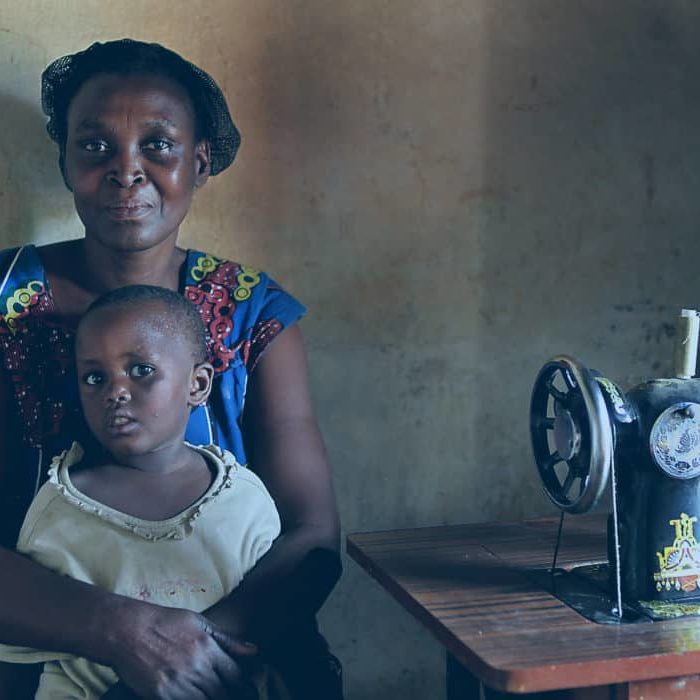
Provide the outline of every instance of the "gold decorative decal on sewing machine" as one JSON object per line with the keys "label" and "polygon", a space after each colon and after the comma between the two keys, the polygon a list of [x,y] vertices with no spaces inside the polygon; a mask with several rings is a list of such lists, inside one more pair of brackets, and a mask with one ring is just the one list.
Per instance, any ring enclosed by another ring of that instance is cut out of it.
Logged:
{"label": "gold decorative decal on sewing machine", "polygon": [[675,538],[671,547],[664,547],[663,553],[656,552],[659,562],[659,571],[654,573],[654,579],[657,591],[672,590],[690,592],[700,588],[700,548],[694,534],[694,524],[699,518],[681,512],[679,519],[670,520],[669,524],[675,528]]}
{"label": "gold decorative decal on sewing machine", "polygon": [[641,608],[654,619],[674,619],[691,616],[696,617],[700,617],[700,603],[679,602],[675,601],[646,600],[638,602]]}
{"label": "gold decorative decal on sewing machine", "polygon": [[618,412],[625,412],[625,403],[617,386],[610,380],[604,377],[595,377],[596,382],[601,386],[608,395],[615,411]]}

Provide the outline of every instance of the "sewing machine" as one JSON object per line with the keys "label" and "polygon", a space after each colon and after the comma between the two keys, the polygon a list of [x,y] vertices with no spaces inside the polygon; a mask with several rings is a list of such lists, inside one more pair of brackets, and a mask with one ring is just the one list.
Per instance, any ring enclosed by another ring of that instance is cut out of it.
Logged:
{"label": "sewing machine", "polygon": [[[567,603],[565,591],[587,590],[585,607],[591,608],[591,592],[597,585],[603,593],[598,597],[600,609],[587,616],[602,622],[660,619],[700,613],[700,546],[696,538],[700,532],[700,379],[694,379],[700,318],[695,310],[683,310],[678,321],[673,377],[647,380],[626,392],[609,379],[565,355],[552,358],[541,369],[533,387],[530,422],[533,451],[546,494],[563,513],[583,513],[592,510],[610,484],[612,509],[608,529],[609,567],[588,567],[587,571],[562,572],[551,566],[549,588]],[[573,606],[580,610],[582,603],[574,600]],[[569,573],[579,577],[572,583]]]}

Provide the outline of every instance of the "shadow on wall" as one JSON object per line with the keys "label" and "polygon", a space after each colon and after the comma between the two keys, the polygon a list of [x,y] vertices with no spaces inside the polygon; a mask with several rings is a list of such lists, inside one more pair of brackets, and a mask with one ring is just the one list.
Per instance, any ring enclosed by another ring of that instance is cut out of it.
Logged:
{"label": "shadow on wall", "polygon": [[[352,187],[338,170],[348,130],[346,115],[340,104],[344,75],[343,62],[354,50],[355,33],[352,21],[342,22],[342,10],[330,12],[322,5],[317,12],[307,3],[286,3],[282,6],[273,3],[271,7],[261,6],[251,25],[266,27],[255,47],[251,70],[254,80],[242,81],[240,74],[232,80],[243,85],[244,93],[237,95],[234,111],[240,114],[244,140],[235,181],[236,197],[251,215],[243,219],[244,234],[253,236],[255,255],[274,261],[276,275],[285,276],[284,267],[309,266],[322,275],[318,261],[338,253],[335,243],[339,237],[341,211],[335,198]],[[319,237],[319,231],[327,232],[328,236]],[[274,18],[265,17],[266,12],[275,14]],[[335,59],[332,63],[327,60],[330,53]]]}
{"label": "shadow on wall", "polygon": [[[472,389],[478,259],[470,254],[470,219],[459,200],[464,171],[471,167],[471,149],[460,152],[465,140],[463,113],[475,72],[471,46],[464,40],[464,23],[471,23],[471,12],[459,10],[449,18],[439,6],[412,3],[410,12],[394,3],[372,4],[370,8],[347,4],[330,10],[315,2],[287,4],[287,31],[268,34],[260,45],[253,96],[258,101],[252,113],[263,117],[245,136],[247,175],[237,182],[237,195],[242,202],[256,202],[255,245],[267,251],[281,280],[295,279],[294,290],[312,310],[304,328],[308,338],[323,427],[337,475],[344,523],[348,529],[398,526],[449,520],[466,511],[461,494],[447,485],[473,459],[474,436],[470,426]],[[430,491],[420,485],[430,469],[444,487]]]}
{"label": "shadow on wall", "polygon": [[65,196],[65,189],[58,173],[56,150],[45,132],[45,118],[37,106],[30,105],[12,96],[0,95],[0,110],[3,116],[0,134],[0,245],[4,246],[36,242],[46,230],[47,224],[56,214],[56,209],[70,204],[70,199]]}
{"label": "shadow on wall", "polygon": [[5,67],[0,76],[0,112],[2,116],[0,132],[0,247],[37,241],[55,232],[56,224],[72,215],[72,204],[58,172],[56,151],[45,130],[45,120],[40,107],[40,75],[47,62],[46,49],[28,36],[0,27],[0,65]]}
{"label": "shadow on wall", "polygon": [[[517,20],[509,27],[508,4],[497,3],[488,9],[487,95],[484,100],[486,133],[485,188],[499,194],[480,231],[483,294],[477,337],[483,377],[477,397],[476,433],[495,437],[482,446],[482,456],[489,459],[494,470],[484,476],[484,493],[492,513],[499,518],[526,515],[541,488],[529,455],[527,419],[530,390],[538,368],[552,355],[566,351],[628,388],[646,376],[663,376],[671,369],[672,327],[680,307],[699,305],[697,222],[700,218],[700,46],[698,32],[700,9],[688,5],[621,3],[613,5],[577,3],[576,12],[539,2],[520,5]],[[510,429],[504,429],[505,416],[513,416]]]}

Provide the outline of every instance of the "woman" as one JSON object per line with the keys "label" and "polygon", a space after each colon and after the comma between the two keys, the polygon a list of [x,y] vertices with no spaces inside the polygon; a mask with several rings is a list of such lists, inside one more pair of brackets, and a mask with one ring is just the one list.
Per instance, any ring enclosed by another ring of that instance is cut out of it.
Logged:
{"label": "woman", "polygon": [[210,405],[193,412],[185,438],[194,443],[216,442],[250,465],[265,482],[280,512],[283,535],[233,594],[202,616],[131,600],[50,573],[8,549],[0,550],[0,639],[6,643],[66,651],[113,667],[125,685],[143,698],[198,698],[231,697],[216,671],[222,649],[235,666],[240,639],[254,640],[278,667],[298,697],[340,697],[339,669],[315,629],[313,615],[337,580],[339,526],[328,465],[310,402],[302,338],[295,324],[304,308],[263,273],[195,251],[183,251],[176,246],[177,232],[197,189],[232,162],[240,140],[219,89],[208,75],[161,46],[126,40],[92,45],[83,52],[56,60],[42,75],[42,98],[49,134],[58,143],[60,169],[85,229],[85,237],[40,248],[29,246],[0,254],[0,361],[5,371],[0,376],[0,476],[3,486],[3,542],[12,547],[26,509],[53,456],[75,439],[89,439],[78,407],[72,363],[72,340],[78,317],[96,297],[110,289],[143,282],[183,292],[198,307],[208,328],[210,358],[219,373]]}

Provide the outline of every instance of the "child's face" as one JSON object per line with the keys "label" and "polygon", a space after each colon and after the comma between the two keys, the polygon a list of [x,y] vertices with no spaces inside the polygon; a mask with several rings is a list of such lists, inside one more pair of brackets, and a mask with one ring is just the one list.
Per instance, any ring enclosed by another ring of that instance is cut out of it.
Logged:
{"label": "child's face", "polygon": [[168,314],[165,305],[156,301],[138,305],[134,310],[124,306],[107,307],[94,312],[81,323],[76,341],[76,360],[81,402],[88,425],[99,442],[117,461],[128,462],[134,458],[168,456],[182,449],[185,431],[191,407],[204,402],[208,395],[211,382],[210,365],[195,365],[189,343],[174,331],[176,324],[160,321]]}

